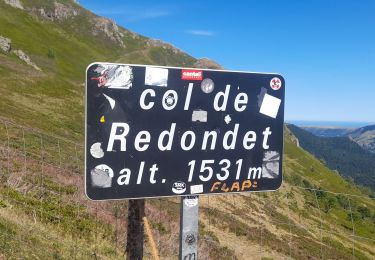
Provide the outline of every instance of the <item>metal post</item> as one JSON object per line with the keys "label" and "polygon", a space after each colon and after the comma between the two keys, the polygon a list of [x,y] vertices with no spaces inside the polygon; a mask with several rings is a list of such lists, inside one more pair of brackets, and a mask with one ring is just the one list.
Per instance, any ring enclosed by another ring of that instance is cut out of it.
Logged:
{"label": "metal post", "polygon": [[198,218],[199,200],[199,196],[186,196],[181,198],[180,217],[180,245],[179,260],[198,260]]}
{"label": "metal post", "polygon": [[144,233],[144,226],[143,219],[144,215],[145,199],[139,199],[137,200],[129,200],[128,215],[127,243],[126,246],[126,259],[131,260],[139,260],[143,259],[143,255]]}

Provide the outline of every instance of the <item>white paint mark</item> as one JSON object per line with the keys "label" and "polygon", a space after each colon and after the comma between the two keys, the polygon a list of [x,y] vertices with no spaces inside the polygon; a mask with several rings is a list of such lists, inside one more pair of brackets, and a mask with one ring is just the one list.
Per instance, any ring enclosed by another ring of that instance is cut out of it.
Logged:
{"label": "white paint mark", "polygon": [[115,102],[116,104],[115,100],[103,93],[104,96],[108,101],[112,109],[113,110],[115,106]]}
{"label": "white paint mark", "polygon": [[225,123],[228,124],[230,123],[232,119],[231,119],[230,115],[226,115],[224,118]]}

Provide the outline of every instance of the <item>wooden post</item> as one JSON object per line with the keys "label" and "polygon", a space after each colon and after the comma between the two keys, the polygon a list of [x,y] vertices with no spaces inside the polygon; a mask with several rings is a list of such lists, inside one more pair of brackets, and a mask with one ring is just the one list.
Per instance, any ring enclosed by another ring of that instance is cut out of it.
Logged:
{"label": "wooden post", "polygon": [[128,213],[128,225],[127,234],[126,255],[126,259],[131,260],[142,260],[143,258],[144,231],[144,227],[143,220],[145,208],[145,199],[138,199],[136,200],[129,200]]}

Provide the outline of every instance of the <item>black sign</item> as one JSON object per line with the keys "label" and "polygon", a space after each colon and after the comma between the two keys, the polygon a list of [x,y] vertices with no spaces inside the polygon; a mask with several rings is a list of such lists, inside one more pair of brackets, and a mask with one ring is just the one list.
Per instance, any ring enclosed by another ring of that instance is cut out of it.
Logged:
{"label": "black sign", "polygon": [[87,70],[86,103],[86,194],[90,199],[97,200],[209,194],[273,190],[281,186],[282,178],[282,161],[285,82],[281,75],[227,71],[192,69],[138,65],[96,63],[90,65]]}

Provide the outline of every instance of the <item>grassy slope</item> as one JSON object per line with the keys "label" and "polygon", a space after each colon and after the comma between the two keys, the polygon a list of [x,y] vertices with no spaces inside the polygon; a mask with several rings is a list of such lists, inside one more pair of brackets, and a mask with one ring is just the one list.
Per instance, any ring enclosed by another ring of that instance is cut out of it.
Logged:
{"label": "grassy slope", "polygon": [[[329,170],[310,154],[293,144],[290,132],[286,130],[285,143],[285,182],[279,191],[271,193],[202,197],[200,215],[201,258],[249,259],[253,256],[280,258],[290,256],[303,259],[309,256],[314,258],[350,259],[353,251],[352,230],[354,224],[355,234],[368,239],[356,238],[354,252],[358,259],[370,259],[375,257],[374,245],[375,233],[374,215],[375,210],[374,201],[368,198],[368,193]],[[43,142],[44,152],[41,156],[39,134],[27,131],[25,139],[27,150],[22,151],[22,131],[10,128],[10,155],[7,146],[6,130],[3,124],[1,128],[0,165],[1,173],[0,204],[0,252],[6,257],[46,258],[52,256],[56,258],[93,258],[93,253],[102,258],[122,258],[122,237],[126,210],[123,202],[100,204],[101,210],[98,216],[97,204],[93,204],[84,199],[79,168],[82,158],[78,144],[78,163],[72,163],[73,147],[62,141],[58,143],[62,154],[56,155],[56,139],[44,135]],[[40,74],[11,54],[0,54],[0,117],[76,141],[82,141],[83,123],[83,76],[86,65],[95,60],[170,65],[192,66],[195,59],[183,54],[176,55],[160,47],[148,47],[144,37],[134,38],[123,29],[126,48],[122,49],[112,43],[103,41],[87,33],[83,27],[93,15],[85,11],[73,20],[61,23],[42,22],[20,10],[5,5],[0,0],[0,35],[12,38],[14,49],[21,48],[44,70]],[[159,240],[163,259],[177,254],[176,244],[169,240],[177,238],[178,222],[178,199],[164,199],[147,201],[147,213],[156,236]],[[348,196],[311,190],[315,188],[356,195]],[[54,50],[55,58],[48,58],[48,49]],[[35,0],[29,4],[42,4]],[[46,166],[40,168],[41,159]],[[24,153],[27,161],[23,163]],[[366,214],[365,207],[371,212]],[[61,165],[64,170],[55,167]],[[8,157],[13,158],[9,164]]]}
{"label": "grassy slope", "polygon": [[288,125],[289,128],[298,139],[301,146],[312,154],[326,162],[327,166],[332,169],[338,170],[340,174],[346,177],[351,178],[357,183],[366,186],[375,190],[375,179],[374,181],[373,176],[375,165],[375,154],[372,153],[364,149],[355,142],[346,137],[318,137],[307,131],[294,125]]}
{"label": "grassy slope", "polygon": [[[183,53],[175,54],[169,49],[147,46],[145,37],[135,36],[124,29],[119,29],[124,35],[122,39],[126,48],[121,47],[104,36],[99,37],[90,34],[93,26],[90,20],[97,16],[79,7],[80,13],[77,17],[61,22],[42,21],[36,17],[32,16],[21,10],[13,8],[0,1],[0,35],[12,39],[12,49],[21,49],[28,54],[37,65],[42,68],[43,72],[37,72],[29,66],[21,62],[12,54],[5,54],[0,52],[0,94],[2,98],[0,102],[0,116],[10,118],[18,122],[76,140],[82,140],[83,109],[83,101],[82,96],[84,89],[83,85],[86,66],[94,61],[114,61],[151,64],[192,66],[196,60],[188,55]],[[54,58],[47,57],[49,49],[54,53]],[[33,1],[37,3],[42,1]]]}

